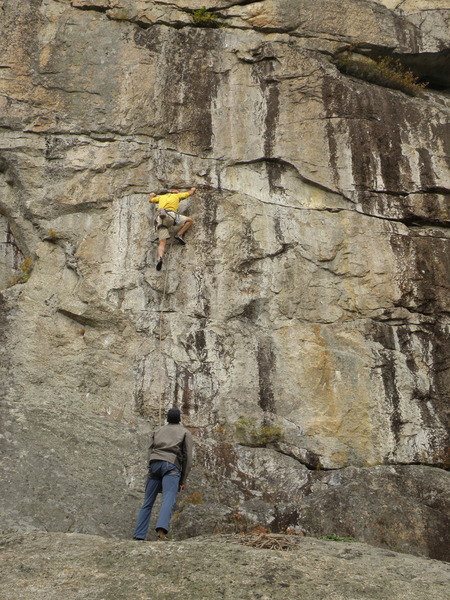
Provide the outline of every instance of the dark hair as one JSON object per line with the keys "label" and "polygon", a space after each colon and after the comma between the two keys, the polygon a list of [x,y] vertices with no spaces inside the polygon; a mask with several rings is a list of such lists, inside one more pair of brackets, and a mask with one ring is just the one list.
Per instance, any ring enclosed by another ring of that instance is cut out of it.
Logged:
{"label": "dark hair", "polygon": [[168,423],[175,424],[176,424],[180,423],[181,415],[181,413],[179,409],[174,407],[174,408],[169,409],[168,413],[167,414],[167,419]]}
{"label": "dark hair", "polygon": [[158,195],[163,195],[171,193],[168,191],[170,190],[164,189],[160,191],[159,191],[157,195],[160,196]]}

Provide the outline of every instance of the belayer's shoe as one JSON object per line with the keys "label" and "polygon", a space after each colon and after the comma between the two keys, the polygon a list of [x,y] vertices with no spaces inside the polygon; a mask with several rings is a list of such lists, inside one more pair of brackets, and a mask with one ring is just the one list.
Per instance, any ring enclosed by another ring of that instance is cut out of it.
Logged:
{"label": "belayer's shoe", "polygon": [[186,245],[186,241],[180,236],[179,235],[175,235],[174,238],[179,241],[182,245]]}
{"label": "belayer's shoe", "polygon": [[160,257],[156,265],[156,270],[159,271],[161,270],[163,262],[163,259],[161,258]]}

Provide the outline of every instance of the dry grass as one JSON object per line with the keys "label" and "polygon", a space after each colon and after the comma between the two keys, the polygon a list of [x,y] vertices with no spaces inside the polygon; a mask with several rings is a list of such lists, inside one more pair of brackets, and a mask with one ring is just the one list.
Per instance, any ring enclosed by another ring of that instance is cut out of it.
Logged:
{"label": "dry grass", "polygon": [[273,550],[281,550],[285,551],[295,549],[298,545],[298,540],[300,536],[295,535],[295,536],[267,533],[251,533],[249,534],[239,533],[233,534],[222,534],[201,538],[205,541],[209,541],[227,543],[238,543],[242,545],[264,549]]}
{"label": "dry grass", "polygon": [[279,550],[292,550],[296,545],[294,540],[282,535],[261,533],[262,534],[253,534],[238,536],[239,542],[240,543],[246,546],[250,546],[264,549]]}
{"label": "dry grass", "polygon": [[413,72],[405,68],[399,60],[388,56],[377,61],[363,61],[357,54],[345,53],[334,58],[334,62],[340,71],[346,74],[383,87],[399,90],[411,96],[420,96],[427,83],[420,82]]}

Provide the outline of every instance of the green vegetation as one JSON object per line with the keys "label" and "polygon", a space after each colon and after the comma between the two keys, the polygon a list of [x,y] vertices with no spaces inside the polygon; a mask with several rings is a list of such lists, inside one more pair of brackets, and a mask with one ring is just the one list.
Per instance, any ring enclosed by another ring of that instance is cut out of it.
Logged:
{"label": "green vegetation", "polygon": [[25,257],[19,266],[19,271],[12,279],[7,282],[7,287],[11,287],[17,284],[21,284],[27,282],[31,274],[33,266],[33,259],[30,257]]}
{"label": "green vegetation", "polygon": [[214,28],[226,27],[227,26],[219,21],[217,15],[210,11],[205,7],[194,11],[193,14],[193,22],[197,27]]}
{"label": "green vegetation", "polygon": [[235,531],[238,532],[246,532],[248,528],[248,524],[247,520],[245,516],[235,512],[230,516],[230,520],[232,524]]}
{"label": "green vegetation", "polygon": [[250,419],[242,416],[235,424],[235,428],[241,442],[246,445],[259,447],[263,447],[270,443],[281,441],[284,436],[280,427],[275,425],[269,425],[257,424],[254,419]]}
{"label": "green vegetation", "polygon": [[379,60],[371,60],[364,56],[349,52],[344,52],[335,57],[333,61],[339,70],[346,74],[383,87],[399,90],[411,96],[420,96],[427,83],[420,82],[413,72],[405,68],[399,59],[395,59],[391,57],[385,57]]}

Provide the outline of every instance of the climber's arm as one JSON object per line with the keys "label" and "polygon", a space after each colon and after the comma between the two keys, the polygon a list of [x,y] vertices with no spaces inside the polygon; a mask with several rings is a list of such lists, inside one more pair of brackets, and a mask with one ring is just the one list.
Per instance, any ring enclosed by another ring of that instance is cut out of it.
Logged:
{"label": "climber's arm", "polygon": [[179,200],[185,199],[186,198],[194,194],[197,188],[191,188],[190,190],[186,192],[182,192],[177,194]]}

